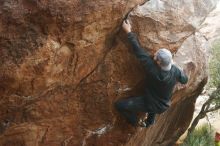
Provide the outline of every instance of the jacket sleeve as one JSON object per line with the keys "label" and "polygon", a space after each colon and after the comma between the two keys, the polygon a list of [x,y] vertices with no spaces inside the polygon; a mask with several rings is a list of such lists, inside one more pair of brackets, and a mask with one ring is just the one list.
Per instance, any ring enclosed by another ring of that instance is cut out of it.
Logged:
{"label": "jacket sleeve", "polygon": [[155,67],[155,64],[153,60],[150,56],[148,52],[144,52],[146,51],[142,48],[141,47],[139,43],[135,34],[131,32],[129,32],[128,35],[128,40],[132,47],[134,53],[137,58],[141,61],[145,68],[145,69],[149,71]]}
{"label": "jacket sleeve", "polygon": [[186,84],[188,82],[188,78],[186,74],[182,71],[184,70],[182,70],[177,67],[176,66],[176,71],[177,75],[176,73],[177,77],[176,75],[178,81],[182,84]]}

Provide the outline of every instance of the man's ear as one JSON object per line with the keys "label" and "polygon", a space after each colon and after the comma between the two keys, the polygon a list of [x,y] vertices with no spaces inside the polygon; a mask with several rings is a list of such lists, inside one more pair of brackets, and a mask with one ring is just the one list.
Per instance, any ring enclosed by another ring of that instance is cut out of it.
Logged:
{"label": "man's ear", "polygon": [[153,56],[154,61],[157,61],[156,55],[154,55],[154,58]]}

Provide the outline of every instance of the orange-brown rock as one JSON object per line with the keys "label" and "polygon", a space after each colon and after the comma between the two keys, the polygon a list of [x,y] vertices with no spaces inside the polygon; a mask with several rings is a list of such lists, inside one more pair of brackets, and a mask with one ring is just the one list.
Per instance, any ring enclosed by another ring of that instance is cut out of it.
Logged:
{"label": "orange-brown rock", "polygon": [[[92,1],[82,0],[19,0],[1,0],[0,5],[0,95],[0,146],[115,146],[119,145],[142,146],[171,146],[186,129],[190,122],[194,109],[194,103],[197,96],[201,91],[207,79],[206,66],[206,41],[199,33],[195,33],[197,28],[215,5],[215,0],[209,1],[200,1],[192,0],[190,4],[187,0],[164,1],[154,0],[145,2],[141,0],[130,1],[124,0],[105,1],[101,0]],[[128,17],[132,23],[133,31],[137,33],[144,48],[149,47],[152,54],[160,47],[168,47],[175,55],[175,62],[184,68],[190,79],[187,86],[177,85],[173,98],[171,107],[165,113],[158,115],[156,124],[147,129],[135,128],[131,127],[114,109],[114,102],[120,98],[140,94],[144,75],[141,65],[132,54],[126,41],[125,35],[120,29],[121,21],[134,8]]]}

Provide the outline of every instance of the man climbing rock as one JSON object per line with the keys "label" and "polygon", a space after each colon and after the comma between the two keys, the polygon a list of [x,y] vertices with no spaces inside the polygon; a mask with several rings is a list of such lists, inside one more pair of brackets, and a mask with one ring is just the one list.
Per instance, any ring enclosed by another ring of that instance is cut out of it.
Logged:
{"label": "man climbing rock", "polygon": [[[155,115],[160,114],[167,110],[170,105],[170,101],[175,84],[179,82],[182,84],[187,84],[188,78],[183,72],[183,71],[173,64],[172,55],[170,51],[164,48],[159,49],[155,54],[153,59],[151,58],[149,53],[144,51],[144,50],[140,45],[135,34],[131,30],[131,26],[128,20],[125,20],[122,25],[123,30],[127,33],[128,40],[132,47],[133,52],[138,59],[142,62],[143,66],[146,71],[147,79],[147,85],[144,91],[144,95],[120,100],[115,103],[116,108],[128,121],[128,122],[134,126],[138,125],[142,127],[147,127],[151,125],[155,122]],[[138,121],[137,116],[137,112],[143,112],[148,113],[147,119]]]}

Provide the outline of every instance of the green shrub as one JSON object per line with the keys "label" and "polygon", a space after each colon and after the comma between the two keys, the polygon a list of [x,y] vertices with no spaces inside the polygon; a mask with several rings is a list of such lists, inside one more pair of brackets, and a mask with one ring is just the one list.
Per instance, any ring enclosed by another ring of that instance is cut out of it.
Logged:
{"label": "green shrub", "polygon": [[192,133],[188,135],[186,139],[185,139],[183,144],[180,146],[215,146],[215,143],[213,131],[210,126],[206,124],[207,125],[203,125],[195,129]]}

